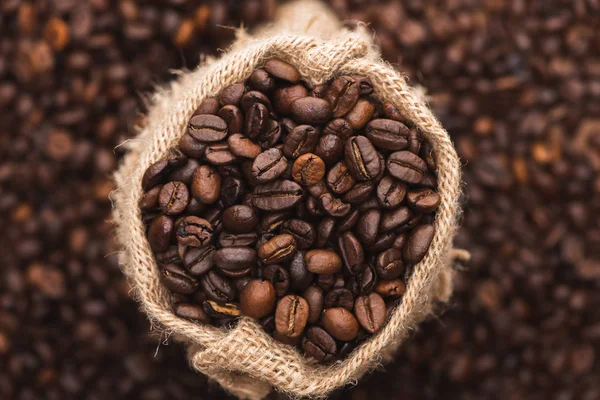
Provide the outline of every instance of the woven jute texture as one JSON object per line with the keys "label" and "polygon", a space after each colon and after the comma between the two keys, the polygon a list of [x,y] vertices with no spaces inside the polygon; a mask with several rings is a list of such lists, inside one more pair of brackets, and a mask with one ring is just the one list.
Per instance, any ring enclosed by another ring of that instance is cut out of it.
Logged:
{"label": "woven jute texture", "polygon": [[[176,81],[153,95],[145,125],[136,137],[122,144],[129,151],[115,176],[117,189],[113,195],[113,215],[122,249],[120,261],[124,272],[129,279],[135,296],[155,328],[188,345],[188,359],[193,368],[209,377],[240,398],[259,399],[267,395],[272,388],[296,396],[323,397],[335,389],[358,380],[364,374],[390,358],[418,323],[430,314],[435,301],[446,301],[450,295],[452,278],[449,258],[459,210],[458,203],[460,175],[459,161],[447,133],[431,112],[419,92],[409,87],[401,74],[382,61],[368,31],[363,27],[352,30],[343,29],[334,15],[319,2],[299,1],[282,6],[273,25],[264,27],[252,35],[239,30],[237,42],[217,60],[210,60],[192,72],[183,72]],[[439,191],[441,203],[435,219],[436,232],[428,254],[414,269],[409,279],[405,295],[381,331],[362,344],[345,359],[330,365],[318,365],[306,359],[296,350],[273,339],[252,319],[244,318],[231,330],[202,325],[177,317],[171,312],[171,297],[161,282],[158,268],[146,238],[138,202],[142,193],[141,178],[148,166],[165,156],[168,148],[176,143],[185,130],[188,119],[204,98],[218,94],[224,87],[247,78],[253,70],[274,56],[295,65],[309,86],[318,85],[340,74],[355,74],[371,77],[377,98],[394,103],[406,118],[414,124],[432,144],[437,158]]]}

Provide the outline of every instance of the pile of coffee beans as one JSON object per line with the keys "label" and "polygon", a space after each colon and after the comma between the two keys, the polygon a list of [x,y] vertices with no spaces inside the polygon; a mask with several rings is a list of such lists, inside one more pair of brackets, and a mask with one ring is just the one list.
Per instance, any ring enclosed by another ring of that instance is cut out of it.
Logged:
{"label": "pile of coffee beans", "polygon": [[214,98],[205,98],[190,119],[185,133],[164,158],[148,167],[141,182],[144,192],[139,204],[147,224],[147,237],[162,271],[163,282],[175,296],[174,312],[179,316],[220,326],[229,325],[242,315],[258,319],[266,330],[283,343],[300,345],[307,355],[323,362],[338,357],[382,327],[391,308],[400,301],[410,269],[424,257],[436,232],[432,223],[441,198],[436,192],[436,164],[431,145],[407,122],[392,104],[376,101],[369,77],[341,76],[311,89],[304,82],[294,66],[273,58],[252,73],[245,82],[226,87]]}

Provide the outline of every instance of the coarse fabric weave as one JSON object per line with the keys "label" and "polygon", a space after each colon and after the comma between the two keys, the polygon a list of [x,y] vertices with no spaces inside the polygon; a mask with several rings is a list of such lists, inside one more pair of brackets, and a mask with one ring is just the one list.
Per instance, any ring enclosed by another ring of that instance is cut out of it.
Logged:
{"label": "coarse fabric weave", "polygon": [[[403,76],[383,61],[366,28],[360,26],[354,30],[343,29],[334,15],[321,3],[310,1],[297,1],[281,7],[273,24],[261,28],[253,36],[239,30],[237,42],[217,60],[209,60],[193,71],[184,73],[166,88],[158,90],[153,96],[147,117],[137,136],[123,144],[128,152],[115,176],[117,188],[113,194],[113,216],[122,250],[120,260],[123,271],[130,281],[134,295],[156,329],[188,345],[188,358],[192,367],[216,381],[232,394],[245,399],[261,399],[274,388],[295,397],[323,397],[335,389],[354,382],[381,363],[390,359],[417,324],[430,314],[436,301],[447,301],[452,291],[450,252],[459,214],[460,164],[447,133],[429,109],[420,93],[407,85]],[[435,220],[436,232],[427,255],[414,269],[408,281],[406,293],[383,328],[342,360],[329,365],[321,365],[304,358],[296,349],[278,342],[264,332],[257,322],[245,317],[231,330],[195,323],[173,314],[170,294],[161,282],[159,270],[147,240],[138,201],[143,193],[141,180],[146,168],[166,155],[168,148],[176,144],[185,131],[188,120],[204,98],[217,95],[226,86],[242,81],[271,57],[277,57],[295,66],[309,86],[320,84],[342,74],[364,75],[372,80],[375,95],[381,100],[393,103],[409,121],[413,123],[432,145],[437,159],[438,189],[441,201]]]}

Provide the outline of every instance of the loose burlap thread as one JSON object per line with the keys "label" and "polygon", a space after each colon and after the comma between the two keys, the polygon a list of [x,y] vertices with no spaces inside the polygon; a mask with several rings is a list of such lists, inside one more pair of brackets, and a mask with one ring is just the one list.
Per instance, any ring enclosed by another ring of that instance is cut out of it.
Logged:
{"label": "loose burlap thread", "polygon": [[[188,345],[188,358],[192,367],[217,382],[229,392],[241,398],[261,399],[274,388],[294,396],[321,397],[342,386],[355,382],[369,370],[390,359],[417,324],[430,314],[435,301],[447,301],[452,291],[449,256],[459,211],[458,203],[460,175],[460,163],[447,133],[431,112],[419,92],[409,87],[402,75],[383,62],[366,29],[360,26],[354,31],[343,29],[335,16],[320,3],[312,1],[298,1],[281,7],[274,24],[264,27],[251,36],[242,31],[238,31],[238,40],[221,58],[211,61],[191,72],[185,72],[170,86],[155,93],[144,125],[137,136],[122,145],[129,151],[115,176],[117,188],[113,195],[113,215],[122,249],[120,260],[123,270],[130,282],[136,298],[154,326]],[[354,74],[371,77],[377,98],[394,103],[406,118],[414,124],[432,144],[438,164],[438,187],[441,203],[435,219],[436,232],[429,251],[423,260],[414,267],[401,302],[382,329],[352,352],[347,358],[330,365],[320,365],[304,358],[297,350],[276,341],[264,332],[257,322],[249,318],[242,318],[234,329],[229,330],[198,324],[173,315],[170,294],[161,283],[159,270],[147,240],[138,201],[142,194],[141,178],[148,166],[164,157],[169,147],[176,144],[185,131],[188,119],[204,98],[218,94],[224,87],[247,78],[254,69],[273,56],[296,65],[307,85],[314,86],[342,74]]]}

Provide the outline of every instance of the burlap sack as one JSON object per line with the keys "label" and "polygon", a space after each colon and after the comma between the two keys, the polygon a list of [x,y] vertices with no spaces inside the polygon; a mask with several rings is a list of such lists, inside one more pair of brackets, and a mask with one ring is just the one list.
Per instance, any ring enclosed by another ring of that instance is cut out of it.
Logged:
{"label": "burlap sack", "polygon": [[[137,137],[123,144],[129,151],[115,176],[117,189],[113,197],[115,204],[113,213],[119,239],[123,247],[121,258],[122,269],[129,279],[137,299],[156,329],[188,344],[188,355],[191,366],[216,381],[231,393],[241,398],[261,399],[273,388],[295,396],[323,396],[335,389],[358,380],[361,376],[392,355],[413,328],[431,312],[432,303],[447,300],[451,292],[451,272],[448,261],[458,213],[459,179],[459,162],[447,133],[433,115],[418,92],[408,86],[403,76],[381,60],[367,30],[362,28],[352,31],[342,29],[338,20],[319,2],[301,1],[282,7],[274,25],[263,28],[252,37],[239,31],[237,42],[220,59],[211,61],[192,72],[183,73],[176,82],[154,94],[146,123]],[[360,346],[344,360],[330,365],[318,365],[307,360],[297,350],[278,342],[264,332],[254,320],[244,317],[233,331],[202,325],[177,317],[172,313],[170,295],[160,281],[159,271],[146,238],[138,202],[142,194],[141,179],[147,167],[165,155],[168,148],[176,143],[185,130],[187,121],[204,97],[217,95],[225,86],[244,80],[257,67],[270,57],[277,57],[295,65],[310,86],[320,84],[339,74],[357,74],[371,77],[377,97],[395,104],[407,119],[413,122],[433,146],[437,158],[439,191],[442,200],[435,219],[436,233],[427,256],[414,268],[401,303],[395,310],[382,330]]]}

